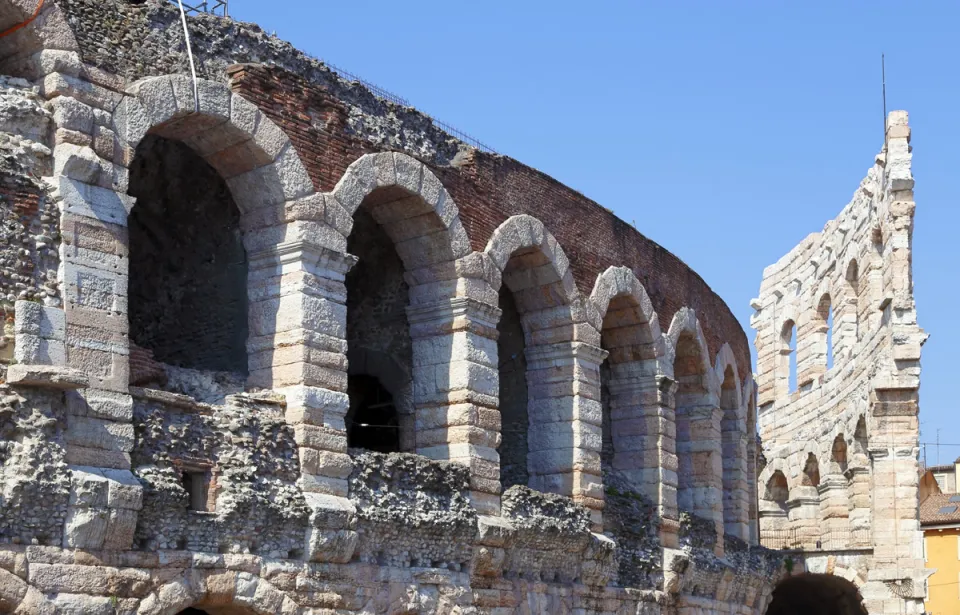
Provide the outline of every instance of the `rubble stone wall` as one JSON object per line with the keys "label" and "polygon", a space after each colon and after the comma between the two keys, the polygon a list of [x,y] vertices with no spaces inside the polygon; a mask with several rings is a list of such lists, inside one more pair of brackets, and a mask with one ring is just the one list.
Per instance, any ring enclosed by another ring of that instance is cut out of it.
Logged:
{"label": "rubble stone wall", "polygon": [[[848,205],[832,220],[765,271],[759,297],[753,301],[758,359],[757,376],[760,433],[766,465],[759,476],[761,541],[769,546],[806,549],[807,568],[819,572],[833,569],[858,585],[870,613],[922,613],[925,581],[918,513],[918,399],[921,347],[927,337],[917,322],[911,266],[914,202],[909,125],[906,112],[894,111],[887,118],[886,142]],[[795,335],[795,351],[790,347],[791,334]]]}
{"label": "rubble stone wall", "polygon": [[[33,263],[10,305],[13,356],[5,365],[0,402],[4,491],[0,506],[0,613],[177,613],[189,607],[215,612],[318,613],[762,613],[783,570],[782,554],[757,546],[753,483],[745,474],[756,462],[753,384],[745,335],[722,300],[680,260],[583,196],[512,159],[478,151],[439,130],[428,116],[377,98],[254,26],[206,16],[189,20],[201,79],[189,78],[177,11],[165,1],[46,0],[35,20],[0,42],[0,71],[26,80],[6,79],[7,109],[24,108],[1,133],[24,150],[25,167],[0,167],[0,184],[28,181],[37,205],[19,225],[28,247],[16,253]],[[351,375],[377,376],[398,406],[401,452],[384,454],[350,448]],[[9,27],[34,15],[38,0],[0,0],[0,26]],[[153,342],[134,334],[152,315],[180,310]],[[214,342],[206,322],[244,321],[245,333]],[[176,237],[175,248],[135,255],[165,233]],[[240,259],[240,239],[246,267],[218,273],[215,263]],[[159,142],[162,165],[141,156]],[[509,373],[503,354],[519,354]],[[5,201],[1,215],[22,215]],[[211,296],[196,300],[201,281]]]}

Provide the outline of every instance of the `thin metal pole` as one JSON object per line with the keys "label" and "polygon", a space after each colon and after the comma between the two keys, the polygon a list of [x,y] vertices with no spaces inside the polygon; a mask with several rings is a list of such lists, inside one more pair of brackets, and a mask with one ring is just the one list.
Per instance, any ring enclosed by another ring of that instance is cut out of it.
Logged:
{"label": "thin metal pole", "polygon": [[195,112],[199,113],[200,109],[199,101],[198,82],[188,29],[187,25],[186,14],[182,0],[178,0],[188,55],[193,82],[193,89],[195,105]]}
{"label": "thin metal pole", "polygon": [[886,136],[887,132],[886,128],[887,116],[886,97],[885,82],[885,54],[881,53],[882,84],[883,115],[884,137],[884,143],[886,146]]}

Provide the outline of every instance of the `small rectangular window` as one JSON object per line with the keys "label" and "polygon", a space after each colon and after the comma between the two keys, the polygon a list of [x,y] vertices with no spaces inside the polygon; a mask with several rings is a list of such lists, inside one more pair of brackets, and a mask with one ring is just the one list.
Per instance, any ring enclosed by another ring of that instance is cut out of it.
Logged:
{"label": "small rectangular window", "polygon": [[211,486],[211,474],[209,470],[193,469],[184,469],[181,476],[182,486],[189,496],[187,508],[189,511],[204,512],[211,512],[215,509],[213,500],[210,496]]}

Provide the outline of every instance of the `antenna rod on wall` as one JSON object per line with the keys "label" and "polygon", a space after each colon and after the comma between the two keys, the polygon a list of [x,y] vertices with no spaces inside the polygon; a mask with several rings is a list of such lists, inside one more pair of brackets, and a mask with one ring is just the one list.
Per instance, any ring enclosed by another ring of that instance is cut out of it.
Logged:
{"label": "antenna rod on wall", "polygon": [[881,53],[882,86],[883,115],[884,137],[884,142],[886,146],[886,127],[887,116],[886,101],[885,78],[885,54]]}

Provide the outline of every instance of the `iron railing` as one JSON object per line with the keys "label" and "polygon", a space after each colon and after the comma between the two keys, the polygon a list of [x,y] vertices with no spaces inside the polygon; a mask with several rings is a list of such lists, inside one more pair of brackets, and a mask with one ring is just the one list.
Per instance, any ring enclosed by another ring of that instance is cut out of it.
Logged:
{"label": "iron railing", "polygon": [[[189,5],[187,1],[183,2],[184,9],[187,14],[207,13],[223,17],[229,17],[228,0],[202,0],[198,2],[195,0],[189,0],[194,3]],[[178,0],[170,0],[176,4]]]}
{"label": "iron railing", "polygon": [[872,537],[869,529],[844,530],[831,530],[820,532],[814,529],[789,528],[774,530],[762,530],[760,538],[761,545],[768,548],[781,550],[785,549],[807,551],[828,551],[869,548],[872,544]]}
{"label": "iron railing", "polygon": [[[377,97],[403,107],[413,107],[410,101],[357,75],[326,61],[315,58],[345,80],[358,83],[373,93]],[[184,0],[184,8],[187,14],[207,13],[223,17],[229,17],[228,0],[189,0],[194,4],[189,4]],[[498,153],[494,148],[474,137],[421,111],[439,129],[472,146],[482,151],[494,154]],[[169,0],[175,4],[179,0]]]}

